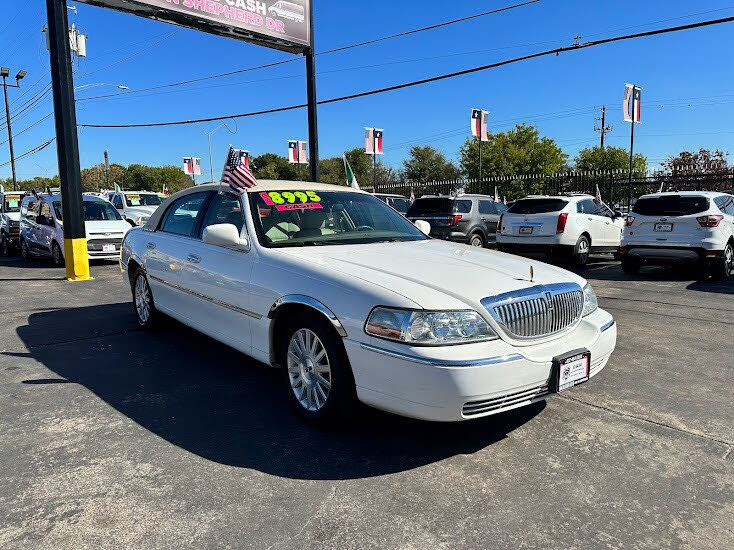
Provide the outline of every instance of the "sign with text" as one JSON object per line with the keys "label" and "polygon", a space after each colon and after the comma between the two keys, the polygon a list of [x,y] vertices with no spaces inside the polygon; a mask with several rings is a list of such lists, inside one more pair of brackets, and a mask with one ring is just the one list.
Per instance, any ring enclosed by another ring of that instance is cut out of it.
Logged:
{"label": "sign with text", "polygon": [[237,38],[268,47],[298,53],[310,46],[310,18],[311,0],[77,0],[83,3],[118,10],[215,34]]}

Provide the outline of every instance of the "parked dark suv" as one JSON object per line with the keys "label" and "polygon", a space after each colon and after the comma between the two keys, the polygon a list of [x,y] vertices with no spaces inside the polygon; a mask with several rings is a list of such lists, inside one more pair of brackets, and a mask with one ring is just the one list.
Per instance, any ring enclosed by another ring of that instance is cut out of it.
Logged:
{"label": "parked dark suv", "polygon": [[430,235],[433,237],[483,247],[496,242],[496,231],[500,215],[507,210],[503,203],[495,203],[492,196],[468,194],[458,196],[428,196],[417,199],[409,208],[406,216],[410,221],[424,220],[430,223],[431,227]]}

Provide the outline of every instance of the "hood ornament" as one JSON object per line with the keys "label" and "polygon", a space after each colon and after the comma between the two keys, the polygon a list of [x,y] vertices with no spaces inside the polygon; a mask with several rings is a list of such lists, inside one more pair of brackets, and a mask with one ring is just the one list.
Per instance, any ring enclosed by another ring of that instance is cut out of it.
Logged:
{"label": "hood ornament", "polygon": [[534,271],[534,269],[532,265],[530,267],[530,282],[535,282]]}

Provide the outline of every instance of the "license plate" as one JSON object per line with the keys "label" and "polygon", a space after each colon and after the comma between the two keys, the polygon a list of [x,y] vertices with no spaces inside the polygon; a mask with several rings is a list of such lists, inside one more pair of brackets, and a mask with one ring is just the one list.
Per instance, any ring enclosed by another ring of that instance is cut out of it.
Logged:
{"label": "license plate", "polygon": [[654,231],[659,232],[671,232],[672,230],[673,224],[671,223],[655,223],[654,226]]}
{"label": "license plate", "polygon": [[552,378],[551,389],[557,392],[561,392],[574,386],[589,380],[590,364],[590,351],[579,350],[553,360],[554,370]]}
{"label": "license plate", "polygon": [[103,244],[102,247],[102,251],[105,252],[115,252],[116,250],[116,248],[114,244]]}
{"label": "license plate", "polygon": [[533,230],[533,227],[531,226],[523,226],[519,228],[519,233],[522,234],[532,234]]}

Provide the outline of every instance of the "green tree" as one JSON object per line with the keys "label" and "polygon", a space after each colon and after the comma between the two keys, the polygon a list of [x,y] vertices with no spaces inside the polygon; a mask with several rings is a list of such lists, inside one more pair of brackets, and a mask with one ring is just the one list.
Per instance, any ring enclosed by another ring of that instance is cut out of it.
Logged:
{"label": "green tree", "polygon": [[[541,137],[537,127],[521,124],[506,132],[491,134],[488,141],[482,143],[482,173],[484,177],[529,174],[552,174],[561,170],[566,164],[568,156],[551,138]],[[469,178],[478,178],[478,164],[479,148],[476,140],[468,138],[460,150],[460,164],[462,173]]]}
{"label": "green tree", "polygon": [[429,146],[412,146],[409,152],[409,158],[404,161],[403,166],[403,176],[408,182],[423,183],[430,181],[441,180],[455,179],[459,177],[459,169],[439,151],[433,147]]}
{"label": "green tree", "polygon": [[[290,164],[287,158],[273,153],[266,153],[251,158],[251,165],[253,172],[258,179],[281,180],[298,180],[298,175],[297,166],[294,164]],[[302,176],[308,173],[307,165],[301,165]]]}
{"label": "green tree", "polygon": [[113,188],[114,184],[123,182],[126,170],[125,167],[119,164],[111,164],[109,172],[109,184],[108,186],[103,163],[81,170],[82,189],[86,192],[95,192],[102,188]]}
{"label": "green tree", "polygon": [[[595,147],[582,149],[574,159],[575,169],[579,171],[614,170],[629,170],[629,154],[628,150],[618,147],[607,146],[603,148],[596,146]],[[633,171],[639,173],[647,173],[647,158],[643,155],[638,153],[634,155],[633,167]]]}

